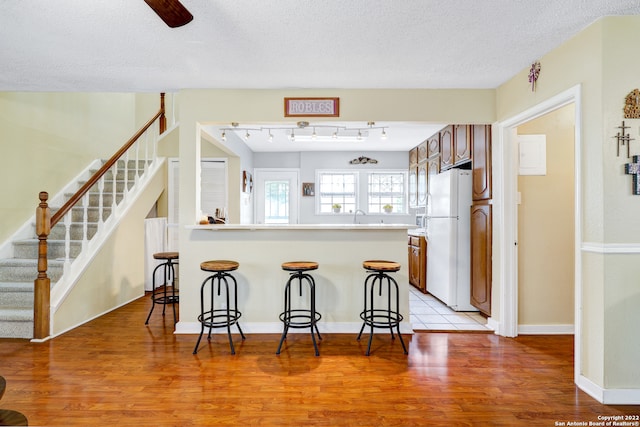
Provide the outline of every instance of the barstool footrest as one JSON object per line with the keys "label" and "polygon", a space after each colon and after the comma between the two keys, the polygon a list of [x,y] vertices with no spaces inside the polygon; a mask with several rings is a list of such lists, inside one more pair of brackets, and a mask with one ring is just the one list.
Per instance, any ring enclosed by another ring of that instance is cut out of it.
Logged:
{"label": "barstool footrest", "polygon": [[179,295],[173,296],[167,295],[169,296],[159,296],[152,298],[152,301],[156,304],[172,304],[179,303]]}
{"label": "barstool footrest", "polygon": [[374,309],[361,312],[360,317],[367,326],[372,326],[375,328],[392,328],[397,326],[405,319],[400,313],[392,311],[390,313],[388,310],[380,309]]}
{"label": "barstool footrest", "polygon": [[216,328],[225,327],[236,324],[239,320],[242,314],[242,313],[237,310],[229,310],[227,315],[227,309],[215,309],[215,310],[206,312],[202,315],[198,315],[198,321],[206,328]]}
{"label": "barstool footrest", "polygon": [[297,309],[292,309],[289,313],[283,312],[279,315],[279,319],[288,327],[293,328],[305,328],[309,327],[318,322],[321,318],[321,313],[315,312],[315,320],[312,320],[311,310]]}

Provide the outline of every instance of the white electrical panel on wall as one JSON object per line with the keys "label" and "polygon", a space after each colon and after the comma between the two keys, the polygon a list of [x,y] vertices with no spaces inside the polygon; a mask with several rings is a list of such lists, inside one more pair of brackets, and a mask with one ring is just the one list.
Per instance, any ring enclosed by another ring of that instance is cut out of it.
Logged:
{"label": "white electrical panel on wall", "polygon": [[519,161],[519,175],[546,175],[546,135],[518,135]]}

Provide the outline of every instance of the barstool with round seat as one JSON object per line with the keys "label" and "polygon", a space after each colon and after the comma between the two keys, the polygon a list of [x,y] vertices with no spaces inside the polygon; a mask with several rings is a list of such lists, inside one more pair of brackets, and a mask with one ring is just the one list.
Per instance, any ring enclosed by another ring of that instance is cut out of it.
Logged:
{"label": "barstool with round seat", "polygon": [[[408,354],[400,331],[400,324],[403,320],[403,316],[399,311],[399,292],[398,285],[394,278],[388,274],[400,271],[400,264],[392,261],[376,260],[363,261],[363,267],[369,273],[366,278],[364,284],[364,309],[360,314],[363,324],[357,339],[359,341],[366,325],[370,327],[370,333],[366,355],[369,356],[374,332],[374,328],[386,328],[390,330],[392,339],[395,339],[393,328],[397,328],[397,333],[403,348],[404,354]],[[380,298],[386,293],[386,306],[375,307],[374,298],[374,289],[377,282],[378,286],[378,302],[384,304]]]}
{"label": "barstool with round seat", "polygon": [[[320,356],[315,337],[316,332],[320,341],[322,338],[317,327],[317,323],[321,318],[321,314],[316,311],[315,282],[313,276],[307,272],[318,269],[318,263],[306,261],[296,261],[282,263],[282,269],[291,273],[285,286],[284,299],[284,310],[279,317],[284,324],[284,328],[276,354],[280,354],[283,342],[286,338],[289,328],[305,328],[309,326],[316,356]],[[308,285],[309,293],[309,308],[292,308],[291,285],[296,279],[298,280],[300,297],[302,297],[303,280]]]}
{"label": "barstool with round seat", "polygon": [[[152,306],[145,322],[147,324],[156,305],[163,305],[162,315],[165,315],[166,305],[172,305],[175,325],[177,320],[175,304],[179,302],[179,297],[176,290],[175,283],[175,266],[179,261],[179,252],[161,252],[153,254],[153,258],[157,260],[162,260],[166,261],[154,267],[152,283],[152,292],[151,296],[152,302]],[[159,269],[163,269],[163,281],[161,285],[156,282],[156,273]],[[170,294],[167,292],[170,284]]]}
{"label": "barstool with round seat", "polygon": [[[201,331],[195,347],[193,353],[196,354],[205,328],[209,328],[208,340],[211,339],[212,328],[226,327],[231,350],[231,354],[235,354],[235,350],[231,334],[231,325],[236,325],[240,333],[243,341],[245,337],[238,321],[242,314],[238,309],[237,300],[237,282],[235,278],[230,272],[239,269],[239,263],[235,261],[223,260],[204,261],[200,265],[201,270],[213,273],[202,282],[200,295],[201,303],[201,313],[198,317],[198,320],[201,324]],[[216,304],[215,299],[216,292],[215,285],[217,282],[217,296],[221,296],[221,290],[223,283],[226,293],[224,302]],[[209,305],[205,304],[205,296],[208,287],[208,299]],[[228,278],[233,282],[230,288]]]}

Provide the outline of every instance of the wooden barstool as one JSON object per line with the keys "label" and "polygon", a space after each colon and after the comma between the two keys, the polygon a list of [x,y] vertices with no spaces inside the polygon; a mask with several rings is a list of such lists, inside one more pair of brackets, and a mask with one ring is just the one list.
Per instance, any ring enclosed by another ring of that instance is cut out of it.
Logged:
{"label": "wooden barstool", "polygon": [[[175,286],[175,266],[179,259],[179,252],[161,252],[153,254],[153,258],[159,260],[164,260],[166,261],[156,266],[153,272],[153,277],[152,281],[153,285],[151,297],[152,301],[152,306],[145,322],[147,325],[156,304],[163,305],[162,314],[164,318],[166,305],[172,305],[175,325],[177,320],[175,304],[179,302],[179,298]],[[158,269],[163,269],[163,284],[159,285],[156,281],[156,273]],[[171,283],[171,291],[169,295],[167,289]]]}
{"label": "wooden barstool", "polygon": [[[397,327],[397,333],[403,348],[404,354],[408,354],[400,331],[400,324],[404,318],[399,311],[399,295],[398,284],[388,273],[396,272],[400,270],[400,264],[392,261],[376,260],[363,261],[363,268],[369,272],[364,283],[364,309],[360,314],[363,324],[357,339],[359,341],[366,325],[370,327],[370,333],[366,355],[369,357],[374,328],[386,328],[390,330],[392,339],[394,339],[393,327]],[[383,282],[386,278],[386,287],[384,290],[387,296],[386,307],[374,308],[374,292],[375,284],[379,283],[379,297],[383,297]]]}
{"label": "wooden barstool", "polygon": [[[316,311],[315,288],[315,282],[312,276],[306,272],[318,269],[318,263],[306,261],[297,261],[295,262],[286,262],[282,264],[282,269],[290,272],[290,276],[285,286],[284,305],[284,310],[279,317],[284,324],[284,328],[276,354],[280,354],[281,348],[283,343],[286,338],[289,328],[305,328],[309,326],[316,356],[320,356],[315,337],[316,332],[319,340],[323,339],[322,338],[317,327],[317,321],[321,319],[321,314]],[[304,279],[309,287],[309,309],[292,309],[291,304],[291,284],[296,278],[299,283],[299,287],[300,297],[302,297],[302,284]]]}
{"label": "wooden barstool", "polygon": [[[0,409],[0,426],[28,426],[28,421],[25,415],[17,411],[12,410]],[[0,399],[2,398],[6,389],[6,381],[4,377],[0,376]]]}
{"label": "wooden barstool", "polygon": [[[226,260],[213,260],[200,263],[200,270],[213,273],[203,281],[200,294],[201,298],[201,313],[198,317],[198,320],[201,324],[201,331],[193,352],[196,355],[205,327],[209,327],[208,340],[210,340],[212,328],[226,327],[232,355],[235,351],[231,334],[231,325],[236,324],[243,340],[246,339],[238,322],[241,316],[241,312],[237,308],[237,281],[229,272],[237,270],[240,267],[238,262]],[[215,289],[214,280],[218,283],[217,295],[220,296],[222,283],[224,283],[226,294],[226,303],[223,307],[219,302],[217,309],[214,301]],[[205,307],[205,291],[209,284],[209,305]],[[232,280],[233,303],[231,304],[231,294],[228,279]]]}

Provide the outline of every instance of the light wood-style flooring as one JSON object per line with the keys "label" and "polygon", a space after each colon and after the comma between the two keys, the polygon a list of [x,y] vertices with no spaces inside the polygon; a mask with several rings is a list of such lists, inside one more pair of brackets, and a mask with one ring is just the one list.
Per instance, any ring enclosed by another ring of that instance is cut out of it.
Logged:
{"label": "light wood-style flooring", "polygon": [[410,355],[403,355],[399,341],[392,342],[387,331],[381,331],[374,337],[371,357],[365,357],[367,339],[358,342],[353,334],[325,334],[319,345],[321,356],[316,358],[308,333],[291,334],[278,357],[275,353],[280,335],[249,335],[243,343],[235,332],[236,355],[231,357],[225,335],[215,335],[209,344],[204,337],[198,355],[191,355],[197,335],[173,335],[173,317],[169,309],[164,320],[157,308],[148,326],[143,325],[151,302],[145,297],[46,343],[37,344],[22,340],[0,340],[0,373],[8,383],[0,408],[24,412],[32,426],[244,426],[253,425],[276,426],[553,426],[563,422],[597,422],[599,416],[640,414],[640,406],[603,406],[577,388],[573,382],[573,339],[569,336],[503,338],[490,333],[418,333],[405,337]]}

